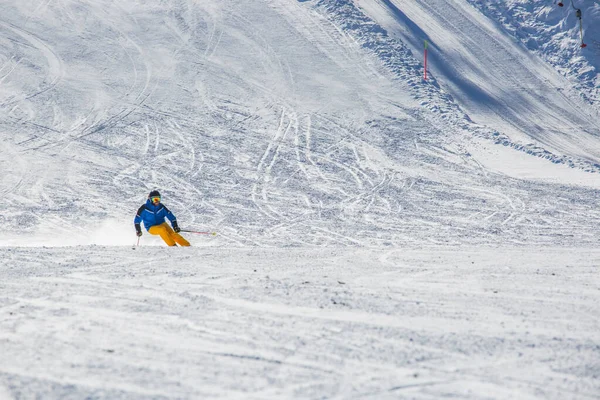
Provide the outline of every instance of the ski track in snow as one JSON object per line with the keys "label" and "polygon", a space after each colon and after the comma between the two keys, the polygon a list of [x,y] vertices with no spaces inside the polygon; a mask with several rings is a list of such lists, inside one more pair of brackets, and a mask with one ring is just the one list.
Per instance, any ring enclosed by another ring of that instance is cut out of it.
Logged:
{"label": "ski track in snow", "polygon": [[[33,47],[41,53],[46,60],[48,72],[42,83],[39,90],[29,94],[25,94],[22,98],[7,101],[0,103],[0,108],[8,108],[22,101],[31,99],[47,91],[52,90],[55,86],[59,84],[65,73],[62,60],[53,50],[38,37],[24,30],[12,25],[2,23],[1,26],[6,30],[10,30],[28,43],[24,45]],[[15,69],[13,68],[11,72]]]}

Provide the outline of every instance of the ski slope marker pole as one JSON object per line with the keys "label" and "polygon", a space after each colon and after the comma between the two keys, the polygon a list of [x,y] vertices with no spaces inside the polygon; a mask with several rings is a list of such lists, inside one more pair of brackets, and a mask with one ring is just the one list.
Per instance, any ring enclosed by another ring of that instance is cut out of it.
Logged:
{"label": "ski slope marker pole", "polygon": [[582,13],[581,9],[576,8],[574,4],[573,0],[571,0],[571,3],[572,7],[576,12],[576,16],[579,20],[580,28],[581,44],[580,47],[583,48],[587,47],[583,40],[583,36],[582,17]]}
{"label": "ski slope marker pole", "polygon": [[583,34],[582,21],[581,19],[579,20],[580,24],[580,31],[581,39],[581,43],[580,47],[583,48],[587,47],[583,40]]}
{"label": "ski slope marker pole", "polygon": [[426,82],[427,78],[427,60],[428,46],[428,42],[426,39],[424,42],[424,79]]}
{"label": "ski slope marker pole", "polygon": [[183,232],[199,234],[210,235],[215,236],[216,234],[216,232],[200,231],[186,230],[182,229],[179,231]]}

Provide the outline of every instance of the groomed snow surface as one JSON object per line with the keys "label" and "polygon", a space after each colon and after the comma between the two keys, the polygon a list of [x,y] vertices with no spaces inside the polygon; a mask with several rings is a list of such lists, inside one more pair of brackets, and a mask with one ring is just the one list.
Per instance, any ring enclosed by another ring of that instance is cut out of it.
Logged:
{"label": "groomed snow surface", "polygon": [[[600,399],[600,133],[598,91],[600,4],[590,0],[582,4],[587,49],[578,48],[578,25],[568,1],[561,10],[552,1],[430,0],[176,0],[162,1],[110,0],[0,1],[0,225],[0,399]],[[171,248],[145,232],[138,244],[133,230],[133,215],[152,189],[159,189],[182,228],[218,233],[214,236],[184,233],[192,248]],[[429,41],[430,79],[423,81],[422,41]]]}
{"label": "groomed snow surface", "polygon": [[598,270],[600,251],[547,248],[463,248],[375,249],[329,248],[297,249],[153,248],[72,247],[36,249],[1,249],[2,309],[0,393],[3,398],[124,399],[166,398],[307,399],[413,399],[465,398],[470,399],[598,399],[600,362],[598,319]]}

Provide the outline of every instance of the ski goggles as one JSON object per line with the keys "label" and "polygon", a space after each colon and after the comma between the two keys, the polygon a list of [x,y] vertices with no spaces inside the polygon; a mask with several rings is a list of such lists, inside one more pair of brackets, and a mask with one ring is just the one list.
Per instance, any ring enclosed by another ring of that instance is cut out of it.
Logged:
{"label": "ski goggles", "polygon": [[156,203],[160,202],[161,198],[162,197],[156,196],[154,196],[150,198],[151,202]]}

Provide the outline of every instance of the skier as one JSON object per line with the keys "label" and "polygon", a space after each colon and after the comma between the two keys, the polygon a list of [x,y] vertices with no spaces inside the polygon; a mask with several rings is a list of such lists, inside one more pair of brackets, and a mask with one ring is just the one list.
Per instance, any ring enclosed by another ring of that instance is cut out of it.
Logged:
{"label": "skier", "polygon": [[[156,190],[149,192],[148,200],[138,210],[134,220],[134,224],[136,231],[138,237],[142,236],[141,223],[143,221],[145,229],[151,234],[160,236],[168,246],[176,246],[177,243],[181,246],[190,246],[190,243],[179,234],[180,230],[175,217],[171,211],[161,203],[161,194]],[[165,217],[171,222],[172,228],[165,222]]]}

